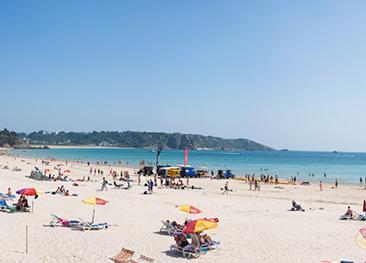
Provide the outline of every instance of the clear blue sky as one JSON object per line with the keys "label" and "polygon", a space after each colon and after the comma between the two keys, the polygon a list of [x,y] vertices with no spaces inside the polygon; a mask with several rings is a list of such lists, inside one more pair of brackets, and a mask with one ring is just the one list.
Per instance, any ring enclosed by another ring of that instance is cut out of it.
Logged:
{"label": "clear blue sky", "polygon": [[0,4],[0,127],[18,131],[48,130],[53,131],[132,130],[195,133],[232,138],[245,137],[278,148],[296,149],[366,151],[366,1],[137,1],[24,1],[2,0]]}

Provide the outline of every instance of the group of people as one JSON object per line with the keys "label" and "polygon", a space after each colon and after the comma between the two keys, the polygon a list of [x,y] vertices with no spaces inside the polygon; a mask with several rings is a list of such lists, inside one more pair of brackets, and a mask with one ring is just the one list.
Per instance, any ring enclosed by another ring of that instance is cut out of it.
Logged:
{"label": "group of people", "polygon": [[55,195],[58,194],[65,196],[77,196],[77,194],[70,194],[69,190],[65,189],[65,188],[62,184],[61,187],[57,187],[56,191],[51,192],[51,194]]}
{"label": "group of people", "polygon": [[28,201],[26,197],[23,195],[21,195],[18,200],[17,204],[16,205],[16,209],[19,211],[26,211],[28,210],[30,206],[28,205]]}
{"label": "group of people", "polygon": [[[255,173],[251,174],[248,173],[244,175],[245,180],[248,182],[260,181],[262,183],[273,183],[278,184],[278,175],[273,176],[269,174],[265,175],[266,174],[261,174],[259,175],[259,179],[257,179]],[[295,176],[295,180],[296,182],[296,178]],[[293,180],[293,178],[290,179]]]}
{"label": "group of people", "polygon": [[96,168],[91,167],[89,171],[89,175],[94,174],[95,177],[97,174],[102,176],[104,175],[104,171],[99,168],[98,169]]}
{"label": "group of people", "polygon": [[191,244],[188,240],[186,236],[181,232],[179,232],[173,236],[176,242],[176,244],[179,250],[188,251],[190,250],[195,251],[199,251],[202,246],[212,246],[215,244],[214,243],[212,239],[209,235],[202,233],[192,234],[190,235],[191,239]]}
{"label": "group of people", "polygon": [[259,180],[250,180],[249,183],[249,190],[260,191],[261,187],[260,189],[260,185]]}

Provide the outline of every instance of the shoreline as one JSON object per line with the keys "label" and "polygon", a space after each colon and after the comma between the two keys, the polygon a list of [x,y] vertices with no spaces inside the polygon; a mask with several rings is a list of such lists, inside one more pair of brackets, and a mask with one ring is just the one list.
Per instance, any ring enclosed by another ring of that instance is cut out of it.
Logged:
{"label": "shoreline", "polygon": [[[324,185],[330,186],[334,186],[335,184],[334,182],[330,183],[326,181],[318,179],[313,178],[313,177],[309,180],[305,180],[297,179],[297,183],[291,183],[289,178],[283,177],[278,177],[278,180],[282,182],[277,184],[273,183],[266,183],[260,182],[261,185],[290,185],[304,187],[308,187],[308,185],[301,185],[301,182],[309,182],[311,186],[315,186],[313,185],[319,186],[319,182],[322,181]],[[98,163],[92,161],[89,161],[91,167],[93,166],[110,167],[108,168],[137,170],[139,169],[138,165],[133,165],[127,166],[123,163],[119,164],[118,162],[109,162],[108,161],[106,165],[103,160]],[[67,162],[71,164],[78,165],[87,165],[88,161],[84,160],[77,161],[70,159],[57,159],[51,156],[47,158],[41,158],[29,157],[18,155],[17,158],[21,158],[30,161],[34,161],[43,159],[44,160],[51,160],[55,162]],[[343,186],[354,187],[361,190],[366,189],[366,183],[362,184],[358,183],[344,182],[338,180],[338,184]],[[247,183],[245,179],[245,175],[236,175],[234,180],[243,182]],[[228,179],[221,179],[218,181],[223,181]],[[256,178],[258,179],[259,174],[256,174]],[[7,156],[11,157],[13,156],[8,154]],[[195,178],[198,179],[206,179],[204,178]],[[218,180],[217,178],[212,180]],[[152,166],[155,167],[155,165]]]}

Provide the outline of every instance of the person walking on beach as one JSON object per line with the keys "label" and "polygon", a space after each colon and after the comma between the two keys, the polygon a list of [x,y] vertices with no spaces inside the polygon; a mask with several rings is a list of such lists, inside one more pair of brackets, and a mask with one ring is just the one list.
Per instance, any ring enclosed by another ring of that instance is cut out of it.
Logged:
{"label": "person walking on beach", "polygon": [[323,182],[321,180],[319,184],[320,190],[321,191],[323,191]]}
{"label": "person walking on beach", "polygon": [[228,180],[225,184],[224,188],[224,192],[221,194],[228,194]]}
{"label": "person walking on beach", "polygon": [[157,176],[158,175],[154,174],[154,186],[158,187],[157,186]]}
{"label": "person walking on beach", "polygon": [[106,179],[105,178],[104,176],[103,178],[101,191],[106,190],[107,192],[107,183],[108,183]]}
{"label": "person walking on beach", "polygon": [[336,178],[335,183],[335,188],[338,188],[338,182]]}
{"label": "person walking on beach", "polygon": [[249,190],[252,190],[253,182],[250,178],[249,181]]}
{"label": "person walking on beach", "polygon": [[360,185],[364,184],[363,183],[363,180],[361,176],[360,178]]}
{"label": "person walking on beach", "polygon": [[130,182],[131,180],[130,175],[128,171],[126,171],[126,177],[127,185],[127,189],[130,189],[131,185]]}
{"label": "person walking on beach", "polygon": [[164,179],[163,181],[163,176],[160,176],[160,186],[163,187]]}

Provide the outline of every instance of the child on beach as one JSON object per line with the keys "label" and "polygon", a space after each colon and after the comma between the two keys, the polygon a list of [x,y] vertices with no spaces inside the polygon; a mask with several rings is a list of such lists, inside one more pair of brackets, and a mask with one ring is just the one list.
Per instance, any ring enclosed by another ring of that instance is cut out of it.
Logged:
{"label": "child on beach", "polygon": [[320,190],[321,191],[323,191],[323,182],[321,180],[319,184]]}

